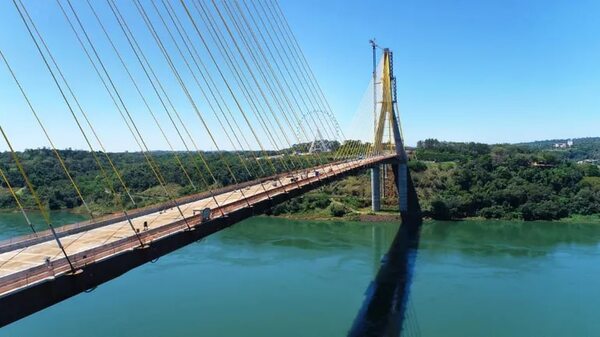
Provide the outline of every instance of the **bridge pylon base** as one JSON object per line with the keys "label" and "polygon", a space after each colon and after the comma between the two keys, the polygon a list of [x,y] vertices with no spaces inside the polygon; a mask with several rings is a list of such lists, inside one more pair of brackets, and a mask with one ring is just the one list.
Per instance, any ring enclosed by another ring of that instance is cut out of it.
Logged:
{"label": "bridge pylon base", "polygon": [[406,162],[397,164],[397,187],[398,193],[399,209],[401,213],[408,211],[408,166]]}
{"label": "bridge pylon base", "polygon": [[372,203],[371,207],[373,212],[381,211],[381,181],[380,177],[381,173],[381,166],[376,164],[371,170],[371,193]]}

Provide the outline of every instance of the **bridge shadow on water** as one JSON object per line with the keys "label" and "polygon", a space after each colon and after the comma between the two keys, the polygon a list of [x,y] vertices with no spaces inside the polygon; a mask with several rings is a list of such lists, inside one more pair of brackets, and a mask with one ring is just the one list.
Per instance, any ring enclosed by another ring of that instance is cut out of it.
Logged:
{"label": "bridge shadow on water", "polygon": [[355,337],[362,336],[401,336],[408,310],[410,287],[420,239],[420,232],[422,224],[422,215],[416,191],[409,173],[408,182],[408,211],[403,213],[400,227],[386,255],[382,258],[380,268],[377,274],[366,291],[364,302],[358,313],[347,336]]}

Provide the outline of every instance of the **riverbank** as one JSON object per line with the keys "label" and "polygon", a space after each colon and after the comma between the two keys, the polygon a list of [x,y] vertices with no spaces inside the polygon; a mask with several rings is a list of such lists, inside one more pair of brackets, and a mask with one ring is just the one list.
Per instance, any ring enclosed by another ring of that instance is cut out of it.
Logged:
{"label": "riverbank", "polygon": [[[321,221],[345,221],[370,223],[377,222],[393,222],[401,220],[400,216],[397,211],[391,209],[373,213],[370,209],[352,210],[340,216],[335,216],[331,214],[331,208],[325,208],[309,212],[289,213],[283,213],[275,215],[270,212],[260,216],[275,218],[294,220]],[[551,222],[575,224],[585,224],[600,225],[600,213],[593,215],[575,215],[555,220],[542,220],[546,222]],[[81,207],[70,209],[57,210],[50,212],[55,216],[62,218],[72,218],[80,221],[88,218],[87,211]],[[487,219],[483,217],[466,217],[457,219],[445,220],[457,223],[465,221],[487,221],[496,222],[513,221],[526,223],[535,221],[528,221],[521,219]],[[0,215],[8,215],[14,218],[22,217],[21,212],[17,209],[0,209]],[[36,210],[27,210],[29,217],[44,222],[41,214]],[[94,212],[95,216],[113,213],[113,211],[108,210],[104,212]],[[424,216],[423,219],[427,221],[436,221],[433,217]]]}
{"label": "riverbank", "polygon": [[400,220],[400,214],[384,213],[380,214],[366,213],[356,213],[344,215],[343,217],[337,217],[331,216],[324,214],[305,214],[296,214],[276,215],[278,216],[270,215],[266,215],[269,217],[286,219],[295,220],[304,220],[327,221],[339,221],[366,222],[391,222]]}
{"label": "riverbank", "polygon": [[[320,212],[308,213],[306,212],[294,214],[266,215],[270,217],[295,220],[335,221],[372,222],[391,222],[400,220],[400,215],[394,211],[390,210],[388,211],[374,213],[370,211],[348,213],[340,217],[336,217],[331,215],[326,212]],[[487,219],[483,217],[469,217],[447,220],[446,221],[457,223],[468,221],[488,221],[498,223],[509,221],[526,223],[543,222],[565,223],[572,224],[581,224],[600,225],[600,214],[595,215],[573,215],[568,217],[555,220],[534,220],[512,219]],[[430,217],[426,216],[422,218],[426,221],[439,221]]]}

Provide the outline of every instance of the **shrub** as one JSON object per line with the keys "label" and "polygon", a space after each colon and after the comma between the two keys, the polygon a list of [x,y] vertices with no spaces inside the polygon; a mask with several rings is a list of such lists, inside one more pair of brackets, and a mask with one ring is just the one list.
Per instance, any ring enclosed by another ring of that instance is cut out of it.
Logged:
{"label": "shrub", "polygon": [[422,172],[427,170],[427,166],[424,162],[416,160],[414,161],[410,161],[408,164],[409,169],[414,172]]}
{"label": "shrub", "polygon": [[440,199],[436,199],[431,202],[431,210],[430,214],[433,219],[440,220],[450,220],[451,218],[450,214],[450,210],[446,203],[442,200]]}
{"label": "shrub", "polygon": [[479,212],[480,216],[481,216],[488,219],[500,219],[504,217],[506,213],[506,211],[503,206],[495,205],[494,206],[482,208]]}
{"label": "shrub", "polygon": [[336,204],[332,204],[330,208],[330,214],[335,217],[342,217],[348,213],[348,211],[344,205]]}

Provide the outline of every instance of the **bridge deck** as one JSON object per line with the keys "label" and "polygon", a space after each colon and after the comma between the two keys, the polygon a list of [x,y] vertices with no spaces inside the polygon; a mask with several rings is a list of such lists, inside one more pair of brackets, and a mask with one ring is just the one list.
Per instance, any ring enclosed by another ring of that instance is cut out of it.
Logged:
{"label": "bridge deck", "polygon": [[[140,230],[139,235],[144,244],[151,246],[153,242],[195,226],[202,226],[201,216],[196,211],[209,207],[212,211],[211,219],[215,219],[273,197],[313,183],[325,178],[340,175],[356,168],[369,166],[394,156],[379,156],[365,159],[327,164],[317,168],[263,179],[254,183],[237,185],[238,189],[217,193],[211,196],[207,194],[181,199],[178,203],[184,218],[176,207],[164,205],[144,211],[131,211],[130,218],[135,228]],[[71,271],[67,261],[50,233],[39,233],[37,238],[31,235],[15,239],[0,245],[0,297],[17,291],[22,288],[51,279]],[[67,233],[62,232],[60,239],[70,259],[77,269],[130,250],[140,248],[140,243],[127,220],[122,217],[114,217],[114,221],[106,220],[87,223],[87,227]],[[145,221],[148,229],[144,230]],[[318,177],[314,171],[319,171]]]}

